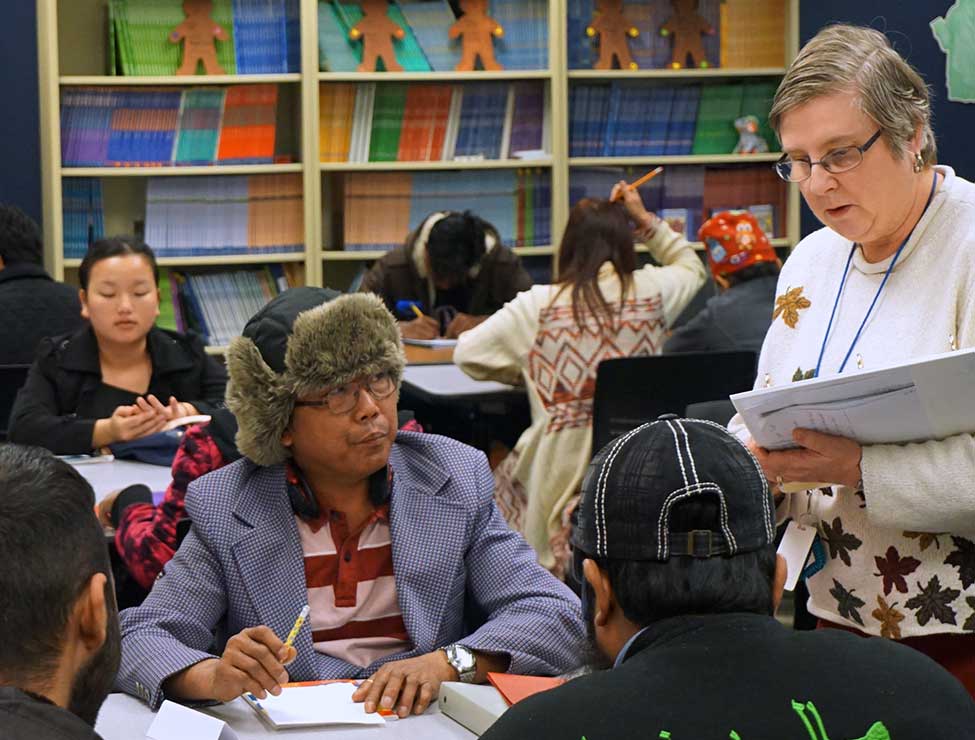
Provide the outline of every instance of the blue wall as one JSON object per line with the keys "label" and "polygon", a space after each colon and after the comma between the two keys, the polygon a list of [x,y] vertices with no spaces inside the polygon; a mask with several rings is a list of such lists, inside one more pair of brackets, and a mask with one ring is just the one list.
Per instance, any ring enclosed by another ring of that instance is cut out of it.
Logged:
{"label": "blue wall", "polygon": [[0,90],[4,91],[6,103],[0,114],[0,202],[14,203],[41,222],[40,157],[36,30],[36,3],[31,0],[4,3],[3,25],[3,41],[0,45]]}
{"label": "blue wall", "polygon": [[[966,179],[975,181],[975,149],[970,140],[975,129],[975,104],[952,103],[947,100],[945,84],[945,58],[929,29],[929,21],[947,11],[953,0],[818,0],[800,0],[800,37],[804,42],[826,23],[841,21],[871,25],[888,33],[897,48],[922,74],[932,88],[934,125],[939,147],[939,160],[951,166]],[[6,91],[8,108],[0,114],[0,202],[13,202],[39,220],[41,215],[40,158],[38,115],[36,28],[36,6],[32,0],[5,3],[3,42],[0,46],[0,88]],[[816,227],[815,219],[804,211],[803,225],[806,232]]]}

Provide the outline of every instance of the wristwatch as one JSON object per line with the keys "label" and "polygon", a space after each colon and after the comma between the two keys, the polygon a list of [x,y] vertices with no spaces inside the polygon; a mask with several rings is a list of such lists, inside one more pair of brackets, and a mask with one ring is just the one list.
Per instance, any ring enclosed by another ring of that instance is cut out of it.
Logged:
{"label": "wristwatch", "polygon": [[466,683],[473,683],[475,679],[476,673],[477,663],[475,654],[471,650],[464,646],[459,644],[453,644],[442,648],[445,654],[448,662],[458,673],[459,681]]}

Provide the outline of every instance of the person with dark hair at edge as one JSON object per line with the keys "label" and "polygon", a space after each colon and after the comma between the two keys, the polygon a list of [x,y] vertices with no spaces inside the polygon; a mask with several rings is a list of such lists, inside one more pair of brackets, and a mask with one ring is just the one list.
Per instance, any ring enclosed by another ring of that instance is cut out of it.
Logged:
{"label": "person with dark hair at edge", "polygon": [[773,310],[777,279],[782,264],[755,217],[749,211],[724,211],[705,221],[699,231],[699,238],[706,246],[710,271],[719,291],[718,295],[711,297],[703,308],[686,323],[676,329],[664,345],[665,353],[749,350],[759,353],[770,323]]}
{"label": "person with dark hair at edge", "polygon": [[5,565],[0,571],[0,737],[37,740],[99,740],[94,728],[97,714],[115,679],[120,653],[119,625],[103,532],[93,514],[94,494],[88,482],[69,465],[40,448],[0,444],[0,561]]}
{"label": "person with dark hair at edge", "polygon": [[0,203],[0,316],[5,317],[0,327],[0,365],[29,364],[33,361],[36,348],[43,338],[76,331],[83,323],[77,291],[68,285],[54,281],[43,268],[43,247],[41,231],[37,223],[17,207]]}
{"label": "person with dark hair at edge", "polygon": [[[705,281],[705,269],[688,241],[645,208],[639,193],[622,181],[615,186],[609,200],[583,199],[572,208],[559,249],[557,282],[538,286],[522,293],[484,323],[461,337],[453,355],[457,365],[473,378],[525,384],[529,390],[532,423],[495,471],[496,501],[509,524],[535,548],[540,563],[560,577],[568,560],[568,521],[591,453],[593,405],[598,364],[605,359],[660,353],[667,330]],[[643,242],[659,265],[638,266],[634,242]]]}
{"label": "person with dark hair at edge", "polygon": [[[389,309],[399,319],[403,337],[412,339],[453,338],[479,324],[522,291],[531,287],[532,282],[519,257],[501,243],[500,235],[493,226],[468,210],[462,213],[445,211],[429,214],[417,229],[408,235],[403,245],[391,251],[376,262],[363,279],[360,290],[380,295]],[[411,304],[423,315],[416,316]]]}
{"label": "person with dark hair at edge", "polygon": [[[229,701],[247,690],[262,698],[289,681],[362,678],[354,699],[365,703],[365,712],[391,708],[401,717],[423,712],[436,697],[442,680],[483,682],[489,670],[552,675],[576,667],[584,633],[577,598],[535,562],[531,549],[505,525],[494,505],[492,476],[483,453],[441,436],[397,431],[397,401],[405,360],[397,322],[377,296],[306,287],[284,291],[256,314],[229,348],[227,405],[237,420],[236,446],[245,457],[191,483],[184,502],[193,527],[141,606],[122,612],[123,650],[118,687],[157,708],[164,699]],[[291,647],[282,642],[305,604],[311,611]],[[217,626],[228,639],[213,643]]]}
{"label": "person with dark hair at edge", "polygon": [[866,640],[841,630],[794,631],[774,618],[786,579],[786,561],[775,553],[773,498],[761,466],[742,443],[723,428],[710,422],[666,415],[614,439],[593,458],[585,477],[573,541],[573,568],[581,579],[583,612],[589,636],[591,673],[526,699],[508,709],[482,737],[486,740],[643,740],[647,738],[767,740],[824,740],[832,738],[956,740],[970,737],[975,726],[975,704],[960,683],[927,656],[889,640]]}
{"label": "person with dark hair at edge", "polygon": [[97,241],[89,249],[79,268],[81,313],[91,324],[73,333],[41,341],[24,387],[20,390],[11,413],[9,439],[14,442],[43,446],[58,454],[86,454],[117,442],[132,441],[160,431],[171,419],[209,412],[222,404],[227,377],[220,363],[206,354],[202,340],[194,334],[166,330],[153,326],[159,311],[158,268],[151,248],[127,237]]}

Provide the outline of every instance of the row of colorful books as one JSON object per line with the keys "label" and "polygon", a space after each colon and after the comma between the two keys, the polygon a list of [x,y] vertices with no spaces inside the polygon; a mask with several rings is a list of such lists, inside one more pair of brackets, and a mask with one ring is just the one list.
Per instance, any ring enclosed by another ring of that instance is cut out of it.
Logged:
{"label": "row of colorful books", "polygon": [[550,172],[546,170],[519,169],[515,170],[489,170],[477,173],[475,178],[464,172],[419,172],[349,173],[341,178],[343,220],[341,234],[343,248],[347,250],[388,250],[402,244],[406,234],[419,225],[428,214],[436,210],[473,211],[496,227],[505,246],[545,246],[551,244],[551,187]]}
{"label": "row of colorful books", "polygon": [[[709,67],[782,67],[785,63],[785,1],[781,0],[697,0],[696,12],[714,32],[701,36],[705,59]],[[639,69],[665,68],[670,66],[673,56],[674,35],[662,35],[661,28],[676,14],[672,0],[623,0],[623,14],[636,31],[636,36],[626,40],[632,57]],[[599,37],[589,36],[586,31],[591,22],[598,3],[593,0],[567,0],[567,43],[569,67],[573,69],[590,69],[599,56]],[[681,61],[682,66],[689,66],[686,59]]]}
{"label": "row of colorful books", "polygon": [[[787,234],[786,216],[788,189],[768,165],[739,166],[719,166],[682,165],[666,167],[662,174],[639,188],[645,208],[670,221],[693,242],[703,221],[714,213],[725,210],[747,209],[753,211],[769,238]],[[605,198],[620,180],[631,181],[643,173],[633,168],[607,167],[573,168],[570,174],[570,203],[574,204],[583,198]]]}
{"label": "row of colorful books", "polygon": [[232,255],[266,253],[299,252],[304,250],[304,226],[301,174],[275,175],[178,177],[157,177],[148,179],[145,218],[145,241],[162,257]]}
{"label": "row of colorful books", "polygon": [[303,284],[299,265],[288,263],[230,271],[191,273],[161,269],[160,282],[161,301],[159,325],[181,331],[192,330],[204,337],[207,344],[215,346],[225,346],[241,333],[248,320],[269,301],[284,290]]}
{"label": "row of colorful books", "polygon": [[[461,40],[449,38],[449,28],[458,19],[447,0],[392,0],[386,14],[404,31],[403,38],[394,40],[393,44],[396,61],[407,71],[453,71],[461,58]],[[548,65],[548,29],[547,0],[488,0],[488,13],[503,28],[503,36],[493,39],[496,60],[506,69],[546,69]],[[362,42],[349,40],[349,32],[362,18],[360,4],[335,0],[321,0],[319,4],[319,66],[323,71],[338,72],[356,71],[362,60]]]}
{"label": "row of colorful books", "polygon": [[[300,0],[214,0],[209,14],[214,24],[221,27],[226,38],[215,38],[217,61],[227,74],[297,73],[300,69]],[[132,75],[175,75],[183,59],[184,44],[170,36],[186,21],[182,0],[110,0],[108,5],[109,17],[109,74]]]}
{"label": "row of colorful books", "polygon": [[626,81],[607,84],[575,84],[570,91],[570,156],[640,156],[732,153],[739,139],[734,120],[744,115],[754,115],[759,121],[759,133],[773,151],[777,148],[777,139],[768,124],[768,115],[776,89],[775,82],[718,83],[678,85],[656,85]]}
{"label": "row of colorful books", "polygon": [[278,86],[273,84],[231,86],[227,88],[146,88],[80,87],[63,88],[61,96],[61,149],[63,166],[148,166],[268,163],[275,161]]}
{"label": "row of colorful books", "polygon": [[93,178],[62,178],[63,239],[63,253],[65,258],[82,258],[91,244],[105,235],[103,198],[101,180]]}
{"label": "row of colorful books", "polygon": [[543,82],[528,81],[508,84],[499,82],[461,84],[325,83],[320,84],[320,157],[323,162],[444,161],[459,159],[503,159],[515,157],[534,158],[545,156],[548,121]]}

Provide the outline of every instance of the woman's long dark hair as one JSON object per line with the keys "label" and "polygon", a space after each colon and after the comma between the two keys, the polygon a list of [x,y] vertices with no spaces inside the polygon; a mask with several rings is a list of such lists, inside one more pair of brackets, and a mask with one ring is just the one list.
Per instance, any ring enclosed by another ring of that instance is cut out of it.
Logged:
{"label": "woman's long dark hair", "polygon": [[598,275],[601,264],[611,262],[621,282],[621,305],[632,285],[632,274],[637,267],[633,235],[623,204],[602,199],[585,199],[581,200],[572,208],[560,246],[557,283],[560,287],[556,298],[565,290],[571,288],[573,317],[581,331],[584,327],[584,318],[586,311],[593,316],[600,329],[613,323],[613,312],[598,284]]}

